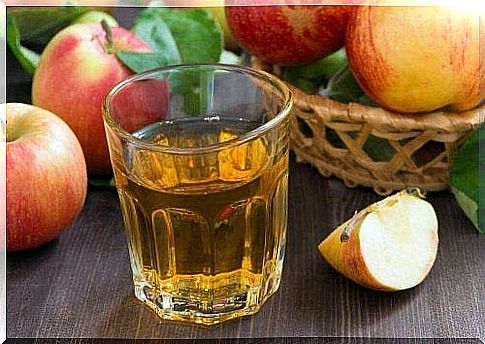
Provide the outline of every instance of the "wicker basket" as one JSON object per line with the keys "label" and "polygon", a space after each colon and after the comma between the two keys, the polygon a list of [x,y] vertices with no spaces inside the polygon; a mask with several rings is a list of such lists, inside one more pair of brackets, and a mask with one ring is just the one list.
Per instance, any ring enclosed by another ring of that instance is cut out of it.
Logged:
{"label": "wicker basket", "polygon": [[[390,112],[381,108],[371,107],[354,103],[344,104],[319,96],[309,95],[290,85],[295,97],[295,105],[293,113],[291,130],[292,146],[298,162],[311,163],[325,178],[334,175],[343,180],[348,187],[362,186],[371,187],[380,195],[388,195],[394,191],[410,187],[417,187],[426,192],[447,189],[450,168],[455,151],[470,132],[484,122],[485,106],[460,113],[438,111],[419,115],[408,115]],[[366,150],[366,143],[370,140],[377,140],[391,147],[392,155],[383,161],[373,158]],[[252,56],[251,63],[253,67],[271,72],[278,75],[278,71]]]}

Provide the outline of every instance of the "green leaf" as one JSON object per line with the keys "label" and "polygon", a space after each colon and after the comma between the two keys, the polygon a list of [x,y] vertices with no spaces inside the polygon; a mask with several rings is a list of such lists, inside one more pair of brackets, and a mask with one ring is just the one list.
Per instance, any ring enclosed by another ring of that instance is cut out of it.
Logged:
{"label": "green leaf", "polygon": [[211,97],[211,91],[213,88],[213,84],[214,80],[212,71],[199,71],[192,73],[186,71],[184,79],[179,79],[179,82],[171,89],[175,92],[177,92],[184,97],[184,110],[187,115],[193,116],[204,115],[207,111],[209,100]]}
{"label": "green leaf", "polygon": [[302,66],[288,67],[283,68],[282,73],[282,78],[305,92],[309,94],[314,94],[318,92],[319,88],[327,82],[346,62],[346,54],[344,48],[327,57],[310,64]]}
{"label": "green leaf", "polygon": [[370,106],[378,106],[373,100],[368,97],[360,87],[354,77],[348,65],[345,50],[344,48],[325,58],[308,65],[292,67],[285,67],[283,70],[283,79],[309,94],[320,93],[318,94],[343,103],[355,102]]}
{"label": "green leaf", "polygon": [[56,33],[69,25],[81,15],[87,12],[89,8],[83,7],[67,7],[58,9],[48,8],[33,8],[17,9],[8,13],[8,17],[13,19],[17,26],[22,43],[30,45],[44,45],[52,39]]}
{"label": "green leaf", "polygon": [[361,96],[360,96],[358,100],[358,103],[363,105],[375,107],[378,107],[381,106],[365,94]]}
{"label": "green leaf", "polygon": [[7,18],[7,43],[13,54],[22,66],[28,73],[33,74],[37,66],[40,57],[38,53],[25,47],[24,44],[31,46],[42,47],[52,39],[57,32],[70,24],[81,15],[88,11],[88,8],[78,7],[69,7],[60,9],[46,8],[39,9],[33,8],[17,9],[8,13]]}
{"label": "green leaf", "polygon": [[[395,155],[395,151],[386,139],[382,139],[382,138],[371,135],[369,135],[363,147],[364,151],[375,161],[389,161]],[[339,148],[345,148],[345,145],[336,132],[332,129],[326,128],[325,134],[327,139],[334,147]],[[349,132],[348,134],[351,138],[356,139],[358,135],[358,132]]]}
{"label": "green leaf", "polygon": [[370,134],[363,147],[364,151],[375,161],[390,161],[393,156],[395,155],[395,151],[386,139],[382,139],[382,138],[371,135]]}
{"label": "green leaf", "polygon": [[167,24],[170,28],[177,44],[183,63],[217,63],[221,56],[223,45],[223,35],[216,21],[204,10],[177,11],[160,8],[157,8],[155,12],[162,16]]}
{"label": "green leaf", "polygon": [[136,73],[140,73],[148,70],[157,68],[161,66],[166,66],[170,64],[170,59],[165,52],[146,53],[126,52],[119,52],[115,54],[123,63]]}
{"label": "green leaf", "polygon": [[142,11],[137,18],[133,29],[134,33],[144,40],[156,51],[167,51],[169,56],[173,59],[174,63],[182,63],[186,64],[195,63],[217,63],[221,56],[223,44],[223,35],[220,28],[214,19],[205,10],[192,10],[182,11],[173,9],[156,7],[158,8],[148,8]]}
{"label": "green leaf", "polygon": [[291,81],[287,77],[287,81],[291,83],[294,86],[301,90],[307,94],[316,94],[319,90],[321,85],[321,81],[316,80],[312,79],[298,78]]}
{"label": "green leaf", "polygon": [[[368,97],[360,87],[353,75],[347,63],[344,63],[340,68],[330,79],[324,91],[320,93],[322,95],[339,102],[344,103],[354,102],[369,106],[378,106],[378,104]],[[363,147],[366,153],[375,161],[388,161],[394,156],[395,151],[385,138],[384,139],[371,135],[369,135]]]}
{"label": "green leaf", "polygon": [[478,220],[478,203],[469,197],[468,195],[453,187],[450,187],[457,201],[467,216],[471,221],[476,228],[479,229]]}
{"label": "green leaf", "polygon": [[483,233],[485,229],[483,222],[485,211],[483,204],[480,204],[479,199],[485,196],[485,187],[484,178],[479,178],[480,172],[485,172],[485,159],[484,155],[485,143],[485,126],[482,125],[479,130],[472,133],[461,146],[455,154],[450,174],[450,187],[457,201],[464,211],[467,216],[478,230]]}
{"label": "green leaf", "polygon": [[182,61],[175,39],[169,27],[161,17],[157,15],[144,12],[143,11],[136,20],[135,24],[132,29],[135,34],[143,40],[156,52],[163,53],[166,57],[166,61],[158,66],[163,67],[173,64],[180,64]]}
{"label": "green leaf", "polygon": [[115,183],[113,178],[92,178],[92,177],[88,179],[90,185],[97,187],[115,187]]}
{"label": "green leaf", "polygon": [[358,84],[353,75],[347,63],[345,63],[330,79],[324,91],[320,93],[320,95],[329,97],[329,98],[339,102],[346,103],[353,102],[357,103],[365,94]]}
{"label": "green leaf", "polygon": [[[204,10],[190,10],[182,11],[174,9],[154,7],[150,7],[140,12],[135,22],[132,31],[152,48],[155,53],[147,54],[121,52],[117,54],[118,58],[127,66],[137,73],[152,69],[177,64],[208,63],[218,63],[223,58],[235,60],[233,55],[223,54],[223,34],[217,22]],[[212,73],[201,71],[193,72],[187,71],[170,81],[170,93],[179,94],[183,97],[185,114],[195,116],[206,112],[209,99],[209,92],[213,78]]]}
{"label": "green leaf", "polygon": [[37,53],[22,46],[20,38],[20,32],[15,19],[12,17],[7,17],[7,43],[9,47],[13,54],[22,66],[28,73],[33,75],[38,64],[40,57]]}

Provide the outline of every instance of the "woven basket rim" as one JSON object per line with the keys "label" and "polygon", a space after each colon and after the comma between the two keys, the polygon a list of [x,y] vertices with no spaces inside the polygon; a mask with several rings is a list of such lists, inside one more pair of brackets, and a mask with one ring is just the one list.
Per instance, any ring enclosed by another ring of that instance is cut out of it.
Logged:
{"label": "woven basket rim", "polygon": [[[328,120],[334,122],[339,122],[366,123],[378,128],[385,132],[406,132],[431,130],[448,133],[463,132],[472,130],[485,121],[485,104],[469,110],[456,112],[441,109],[429,112],[413,113],[402,113],[391,111],[381,107],[374,107],[352,102],[346,104],[318,95],[311,95],[306,93],[290,83],[286,82],[294,94],[294,102],[304,113],[306,109],[310,112],[316,108],[320,108],[322,113],[326,114]],[[264,70],[279,76],[275,71],[273,66],[265,63],[256,57],[251,55],[251,66]]]}
{"label": "woven basket rim", "polygon": [[400,113],[388,110],[381,107],[374,107],[351,102],[347,104],[338,102],[327,97],[316,95],[309,95],[294,86],[290,84],[289,87],[295,95],[295,104],[303,109],[310,104],[313,108],[318,107],[327,107],[327,113],[331,113],[333,121],[340,121],[360,123],[367,123],[371,125],[380,127],[384,130],[401,132],[405,131],[426,130],[435,130],[445,132],[470,131],[485,120],[485,105],[469,110],[458,112],[440,110],[436,110],[431,112],[415,113]]}

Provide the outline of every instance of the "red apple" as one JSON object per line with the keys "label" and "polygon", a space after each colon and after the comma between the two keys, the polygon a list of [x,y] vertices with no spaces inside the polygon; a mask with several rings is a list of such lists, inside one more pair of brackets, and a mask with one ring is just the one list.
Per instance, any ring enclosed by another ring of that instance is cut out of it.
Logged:
{"label": "red apple", "polygon": [[[295,65],[306,64],[324,57],[338,50],[343,46],[346,27],[349,15],[353,8],[352,6],[281,5],[277,6],[226,6],[226,13],[227,20],[234,36],[243,48],[252,54],[269,63],[280,65]],[[238,0],[226,0],[226,5],[231,5],[238,2]],[[258,1],[252,0],[246,3],[257,5]],[[299,1],[303,4],[315,3],[314,1]]]}
{"label": "red apple", "polygon": [[[476,107],[483,98],[480,94],[480,84],[485,85],[485,68],[480,68],[479,35],[485,42],[485,31],[480,34],[479,11],[467,10],[465,2],[454,6],[411,6],[407,7],[367,6],[358,8],[350,19],[345,43],[350,66],[359,84],[368,95],[382,106],[395,111],[412,113],[430,111],[445,107],[455,111],[466,110]],[[482,13],[482,26],[485,25],[485,14]]]}
{"label": "red apple", "polygon": [[85,200],[87,189],[87,177],[85,161],[81,147],[76,137],[68,125],[55,115],[45,110],[29,105],[17,103],[9,103],[7,107],[6,183],[7,187],[7,207],[6,211],[7,227],[7,251],[15,251],[33,248],[48,242],[57,237],[59,233],[73,222],[82,209]]}
{"label": "red apple", "polygon": [[118,27],[111,27],[113,45],[110,48],[105,32],[100,24],[75,24],[63,30],[56,35],[47,46],[42,55],[34,76],[32,90],[32,100],[34,105],[44,108],[55,113],[69,125],[79,139],[85,155],[89,174],[98,176],[111,174],[111,168],[102,117],[102,102],[104,97],[115,84],[132,74],[117,58],[113,52],[120,51],[150,52],[151,50],[146,43],[124,28]]}

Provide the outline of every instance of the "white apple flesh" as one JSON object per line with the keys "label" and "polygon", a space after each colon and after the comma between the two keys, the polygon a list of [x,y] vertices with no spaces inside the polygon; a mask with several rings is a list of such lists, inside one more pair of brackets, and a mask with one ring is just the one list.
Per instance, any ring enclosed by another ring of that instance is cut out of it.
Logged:
{"label": "white apple flesh", "polygon": [[409,289],[421,283],[429,273],[436,258],[438,246],[438,223],[433,207],[415,192],[403,191],[366,208],[335,230],[319,245],[319,249],[324,258],[337,270],[353,281],[366,287],[377,290],[390,291]]}

